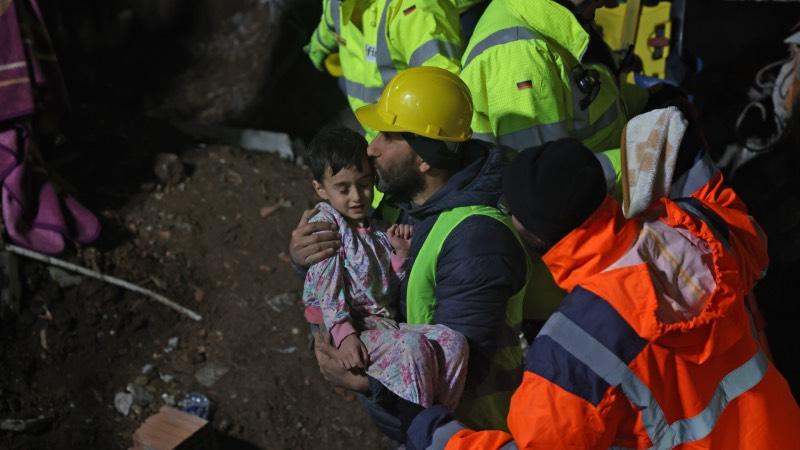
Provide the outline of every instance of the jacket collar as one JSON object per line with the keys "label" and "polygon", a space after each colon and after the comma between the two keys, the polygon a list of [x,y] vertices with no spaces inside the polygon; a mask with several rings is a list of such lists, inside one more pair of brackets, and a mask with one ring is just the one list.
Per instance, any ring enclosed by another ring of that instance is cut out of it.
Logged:
{"label": "jacket collar", "polygon": [[544,37],[555,42],[564,48],[580,62],[589,45],[589,35],[580,23],[571,10],[552,0],[509,0],[509,7],[532,29]]}

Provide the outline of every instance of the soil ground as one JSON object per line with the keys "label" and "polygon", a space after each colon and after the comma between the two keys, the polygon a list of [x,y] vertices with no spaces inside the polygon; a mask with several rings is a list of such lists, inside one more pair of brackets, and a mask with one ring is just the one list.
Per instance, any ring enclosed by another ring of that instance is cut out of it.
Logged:
{"label": "soil ground", "polygon": [[[163,403],[162,394],[179,398],[188,390],[205,393],[216,406],[213,425],[231,438],[261,448],[336,448],[381,448],[383,442],[351,394],[335,391],[322,380],[309,349],[300,300],[302,281],[289,265],[285,254],[290,232],[312,195],[306,170],[270,155],[247,153],[225,146],[200,146],[181,155],[190,175],[172,187],[146,181],[134,201],[120,209],[102,211],[106,230],[126,237],[108,250],[85,249],[71,259],[158,291],[203,315],[198,323],[141,296],[89,279],[62,290],[40,264],[23,262],[26,304],[17,321],[4,325],[0,361],[5,375],[0,382],[0,416],[35,417],[42,414],[53,419],[50,431],[40,435],[0,434],[0,447],[17,449],[96,448],[128,448],[133,430]],[[124,392],[128,383],[140,383],[156,398],[149,404],[125,417],[113,408],[115,393]],[[202,386],[194,375],[202,367],[214,364],[228,370],[212,387]],[[142,376],[142,369],[150,363],[156,367],[149,377]],[[177,348],[169,349],[168,339],[178,337]],[[174,378],[167,383],[155,373]]]}

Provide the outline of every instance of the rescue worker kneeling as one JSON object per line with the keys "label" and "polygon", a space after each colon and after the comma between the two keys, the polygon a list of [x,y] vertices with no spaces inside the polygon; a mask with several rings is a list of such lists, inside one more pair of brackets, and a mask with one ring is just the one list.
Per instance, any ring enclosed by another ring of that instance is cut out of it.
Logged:
{"label": "rescue worker kneeling", "polygon": [[748,214],[745,206],[696,148],[692,168],[671,178],[685,190],[682,198],[659,197],[639,215],[626,219],[618,202],[607,195],[601,166],[591,152],[575,139],[565,139],[524,151],[505,172],[504,193],[515,226],[534,254],[538,252],[560,286],[568,292],[557,312],[549,319],[529,349],[523,382],[513,396],[506,431],[471,431],[434,405],[415,416],[408,431],[408,448],[487,449],[495,448],[556,449],[564,448],[689,449],[795,449],[800,438],[800,412],[785,380],[769,361],[751,333],[751,323],[743,298],[765,271],[768,262],[765,236]]}

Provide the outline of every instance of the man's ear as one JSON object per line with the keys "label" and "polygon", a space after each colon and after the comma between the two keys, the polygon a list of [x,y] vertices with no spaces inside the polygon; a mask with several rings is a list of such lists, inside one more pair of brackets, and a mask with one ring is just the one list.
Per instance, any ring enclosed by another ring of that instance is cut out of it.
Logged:
{"label": "man's ear", "polygon": [[424,174],[429,173],[432,168],[432,167],[429,163],[425,162],[422,158],[418,157],[418,160],[417,160],[419,171]]}
{"label": "man's ear", "polygon": [[327,192],[322,184],[316,180],[312,180],[312,185],[314,189],[318,196],[324,200],[329,200],[329,197]]}

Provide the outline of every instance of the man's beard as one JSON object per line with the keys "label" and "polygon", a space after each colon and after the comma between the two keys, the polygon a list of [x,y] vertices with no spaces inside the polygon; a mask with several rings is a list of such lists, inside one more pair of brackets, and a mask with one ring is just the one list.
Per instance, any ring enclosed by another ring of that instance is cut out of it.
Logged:
{"label": "man's beard", "polygon": [[424,189],[424,181],[423,176],[417,167],[417,159],[416,155],[409,155],[409,158],[401,162],[395,167],[388,169],[381,168],[376,161],[375,166],[378,177],[378,189],[383,192],[392,196],[395,200],[404,201],[409,201]]}

